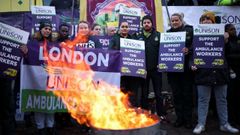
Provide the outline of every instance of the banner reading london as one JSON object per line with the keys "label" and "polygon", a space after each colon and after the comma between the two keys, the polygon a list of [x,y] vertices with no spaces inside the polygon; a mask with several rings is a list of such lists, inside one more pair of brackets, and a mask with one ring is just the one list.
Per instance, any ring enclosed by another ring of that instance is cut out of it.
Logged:
{"label": "banner reading london", "polygon": [[[46,48],[43,43],[33,40],[28,44],[29,50],[28,56],[25,60],[21,68],[21,111],[26,112],[31,111],[36,112],[63,112],[67,110],[65,106],[60,98],[53,95],[53,91],[58,90],[64,91],[65,90],[70,90],[76,87],[81,84],[75,84],[73,79],[79,79],[79,81],[86,79],[86,74],[90,74],[94,73],[91,83],[97,86],[101,83],[105,83],[106,82],[117,87],[121,86],[120,85],[120,67],[121,53],[118,51],[113,51],[93,49],[72,50],[67,48],[60,47],[57,43],[48,43]],[[90,66],[92,70],[87,70],[80,67],[83,62]],[[45,61],[52,61],[56,63],[65,63],[64,66],[57,64],[50,65]],[[67,73],[68,74],[63,74],[63,71]]]}

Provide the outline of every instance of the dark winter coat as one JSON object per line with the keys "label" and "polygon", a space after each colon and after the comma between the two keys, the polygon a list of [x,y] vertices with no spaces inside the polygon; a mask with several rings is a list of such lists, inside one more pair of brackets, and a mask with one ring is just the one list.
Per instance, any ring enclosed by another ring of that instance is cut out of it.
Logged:
{"label": "dark winter coat", "polygon": [[[227,66],[224,68],[198,68],[195,73],[195,83],[198,85],[205,85],[210,86],[223,85],[227,84],[229,81],[229,70]],[[225,56],[226,58],[226,53]]]}
{"label": "dark winter coat", "polygon": [[160,37],[160,33],[158,32],[154,29],[153,29],[150,36],[149,37],[145,37],[143,33],[143,32],[138,33],[133,35],[133,38],[138,40],[142,40],[145,41],[145,49],[146,69],[149,70],[157,70],[158,60],[159,53]]}
{"label": "dark winter coat", "polygon": [[238,76],[240,76],[240,38],[236,37],[229,37],[228,41],[229,41],[226,46],[226,53],[227,59],[229,66],[237,75]]}
{"label": "dark winter coat", "polygon": [[[120,38],[124,38],[118,33],[114,35],[110,41],[108,49],[109,48],[111,50],[120,50]],[[129,35],[125,38],[130,39],[132,38],[131,35]]]}
{"label": "dark winter coat", "polygon": [[189,52],[186,56],[185,54],[184,67],[184,72],[169,72],[167,73],[168,77],[168,81],[171,85],[175,85],[176,81],[183,80],[183,81],[187,81],[190,86],[193,82],[193,75],[192,70],[191,70],[189,65],[190,61],[190,57],[192,57],[192,49],[193,33],[193,27],[189,25],[183,25],[183,26],[176,29],[172,28],[167,31],[168,32],[181,32],[185,31],[186,33],[186,42],[185,47],[189,49]]}

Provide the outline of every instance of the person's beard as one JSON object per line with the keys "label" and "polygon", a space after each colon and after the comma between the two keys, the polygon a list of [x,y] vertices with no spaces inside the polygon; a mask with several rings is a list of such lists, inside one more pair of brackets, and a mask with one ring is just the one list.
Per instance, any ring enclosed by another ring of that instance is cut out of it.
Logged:
{"label": "person's beard", "polygon": [[151,32],[152,28],[153,27],[147,26],[143,29],[147,32]]}

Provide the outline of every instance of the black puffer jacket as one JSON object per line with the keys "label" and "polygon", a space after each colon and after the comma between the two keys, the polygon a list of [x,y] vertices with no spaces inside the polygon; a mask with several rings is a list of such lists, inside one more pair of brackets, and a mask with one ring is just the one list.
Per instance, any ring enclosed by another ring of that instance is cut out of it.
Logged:
{"label": "black puffer jacket", "polygon": [[[109,50],[120,50],[120,38],[124,38],[119,34],[117,32],[117,35],[116,33],[110,41],[109,46],[109,48],[108,46]],[[131,35],[129,35],[125,38],[130,39],[132,38]]]}
{"label": "black puffer jacket", "polygon": [[240,78],[240,38],[236,37],[229,37],[228,41],[229,41],[227,45],[226,46],[226,54],[229,66],[229,67],[238,75],[236,76]]}
{"label": "black puffer jacket", "polygon": [[198,85],[205,85],[210,86],[223,85],[228,83],[229,79],[229,73],[227,68],[219,69],[221,68],[217,69],[213,69],[208,68],[204,69],[197,69],[195,76],[195,83]]}
{"label": "black puffer jacket", "polygon": [[145,41],[145,49],[146,69],[149,70],[157,70],[158,60],[159,53],[160,37],[160,33],[158,32],[154,29],[153,29],[150,36],[149,37],[145,37],[143,33],[143,31],[139,33],[133,35],[133,38],[138,40],[142,40]]}

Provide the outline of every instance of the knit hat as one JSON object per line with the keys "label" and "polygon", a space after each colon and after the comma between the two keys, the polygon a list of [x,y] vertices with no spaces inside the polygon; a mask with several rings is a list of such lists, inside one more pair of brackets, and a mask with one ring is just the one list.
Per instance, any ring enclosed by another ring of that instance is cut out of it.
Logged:
{"label": "knit hat", "polygon": [[40,25],[39,30],[40,30],[45,27],[51,27],[52,29],[52,25],[51,22],[47,21],[42,21],[41,23],[40,21]]}
{"label": "knit hat", "polygon": [[203,14],[202,15],[200,18],[200,22],[203,22],[201,21],[206,18],[210,19],[214,24],[216,22],[215,15],[215,13],[210,11],[208,11]]}
{"label": "knit hat", "polygon": [[151,21],[152,25],[153,23],[153,21],[151,16],[149,15],[147,15],[142,18],[142,23],[143,25],[143,21],[147,19]]}

